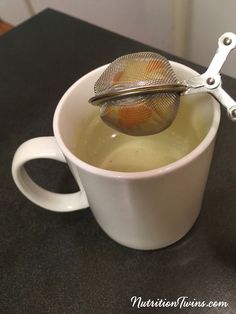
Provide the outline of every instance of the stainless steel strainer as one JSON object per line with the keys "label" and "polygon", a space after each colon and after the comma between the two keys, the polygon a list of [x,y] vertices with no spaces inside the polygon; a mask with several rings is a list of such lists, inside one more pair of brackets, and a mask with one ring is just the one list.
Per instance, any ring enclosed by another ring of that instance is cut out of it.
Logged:
{"label": "stainless steel strainer", "polygon": [[236,46],[236,35],[232,33],[225,33],[218,39],[218,49],[208,69],[204,74],[196,76],[187,81],[179,82],[168,60],[159,54],[152,52],[140,52],[126,55],[117,59],[110,64],[97,81],[94,86],[95,96],[89,100],[92,104],[100,106],[100,115],[104,122],[113,128],[126,134],[139,136],[155,134],[160,132],[167,128],[173,121],[178,110],[181,95],[206,92],[211,94],[226,108],[231,119],[236,121],[236,102],[221,88],[221,77],[219,72],[230,51]]}

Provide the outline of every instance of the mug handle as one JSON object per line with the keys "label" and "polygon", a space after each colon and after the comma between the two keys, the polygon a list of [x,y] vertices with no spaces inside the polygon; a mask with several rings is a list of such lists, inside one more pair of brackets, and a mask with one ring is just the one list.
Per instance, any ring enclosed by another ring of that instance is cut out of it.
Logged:
{"label": "mug handle", "polygon": [[25,163],[31,160],[45,158],[60,161],[66,163],[65,158],[58,146],[54,137],[52,135],[47,137],[40,137],[31,139],[23,143],[17,150],[14,156],[12,164],[12,175],[15,182],[20,191],[30,200],[41,207],[58,212],[69,212],[89,207],[88,201],[82,185],[80,191],[74,193],[64,194],[51,192],[41,187],[30,178],[24,166]]}

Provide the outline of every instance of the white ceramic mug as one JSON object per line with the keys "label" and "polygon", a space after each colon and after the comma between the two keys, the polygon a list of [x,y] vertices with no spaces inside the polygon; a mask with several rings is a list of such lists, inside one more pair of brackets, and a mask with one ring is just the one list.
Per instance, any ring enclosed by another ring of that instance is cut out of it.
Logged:
{"label": "white ceramic mug", "polygon": [[[22,144],[15,153],[12,166],[12,172],[15,183],[24,195],[40,206],[47,209],[60,212],[71,211],[90,207],[97,221],[103,230],[113,239],[121,244],[133,248],[146,250],[164,247],[174,243],[185,235],[193,225],[198,216],[214,148],[214,144],[220,120],[220,111],[219,104],[209,95],[204,95],[202,103],[193,110],[191,118],[198,128],[197,121],[202,120],[209,128],[206,136],[196,148],[187,155],[173,163],[157,169],[141,172],[118,172],[100,169],[86,163],[75,156],[73,150],[75,130],[91,109],[88,99],[93,95],[93,88],[95,82],[107,66],[103,66],[89,73],[80,79],[68,89],[60,101],[55,112],[53,123],[54,137],[44,137],[32,139]],[[59,194],[47,191],[32,181],[25,170],[24,165],[27,161],[39,158],[48,158],[66,162],[79,186],[80,192],[68,194]],[[175,62],[171,62],[177,76],[180,80],[185,79],[197,74],[194,70]]]}

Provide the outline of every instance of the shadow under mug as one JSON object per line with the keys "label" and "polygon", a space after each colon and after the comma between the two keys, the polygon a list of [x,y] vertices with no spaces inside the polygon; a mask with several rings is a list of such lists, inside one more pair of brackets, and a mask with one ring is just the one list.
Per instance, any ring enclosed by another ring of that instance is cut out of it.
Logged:
{"label": "shadow under mug", "polygon": [[[207,134],[197,147],[182,158],[172,163],[157,169],[140,172],[116,172],[95,167],[77,158],[73,152],[76,129],[88,114],[92,107],[87,100],[94,95],[93,87],[95,82],[107,66],[105,65],[94,70],[81,78],[68,89],[60,101],[55,111],[53,123],[54,137],[43,137],[31,139],[20,146],[14,156],[12,166],[12,175],[17,186],[24,195],[32,201],[43,208],[59,212],[72,211],[90,207],[99,225],[112,239],[125,246],[137,249],[145,250],[162,248],[175,242],[184,236],[192,227],[198,216],[213,153],[215,140],[220,120],[220,111],[219,104],[210,96],[206,94],[202,97],[202,101],[192,111],[191,118],[197,129],[197,121],[203,120],[208,126]],[[50,192],[39,186],[30,178],[25,169],[24,165],[28,160],[46,158],[53,159],[67,163],[80,189],[77,193],[61,194]],[[179,80],[187,79],[199,73],[179,63],[170,62]]]}

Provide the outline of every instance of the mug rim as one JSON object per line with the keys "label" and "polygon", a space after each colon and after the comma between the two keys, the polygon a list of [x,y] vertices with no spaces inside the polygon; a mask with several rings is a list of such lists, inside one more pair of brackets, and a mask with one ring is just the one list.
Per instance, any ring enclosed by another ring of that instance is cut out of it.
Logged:
{"label": "mug rim", "polygon": [[[181,158],[171,163],[161,167],[154,169],[144,171],[136,172],[122,172],[103,169],[92,165],[80,159],[71,152],[64,143],[61,136],[59,128],[59,119],[60,113],[70,93],[84,80],[85,80],[95,72],[99,71],[106,68],[109,64],[105,64],[91,71],[84,75],[69,87],[61,98],[56,108],[53,119],[53,130],[56,141],[65,157],[74,164],[80,168],[82,168],[89,172],[100,176],[107,177],[127,178],[132,179],[145,178],[155,176],[161,176],[170,172],[172,172],[185,166],[194,160],[204,152],[210,145],[217,133],[220,121],[221,112],[220,111],[220,105],[213,97],[213,116],[210,128],[203,140],[190,152]],[[180,63],[174,61],[170,61],[171,64],[174,64],[175,68],[179,67],[179,68],[193,71],[197,76],[199,73],[191,68]]]}

